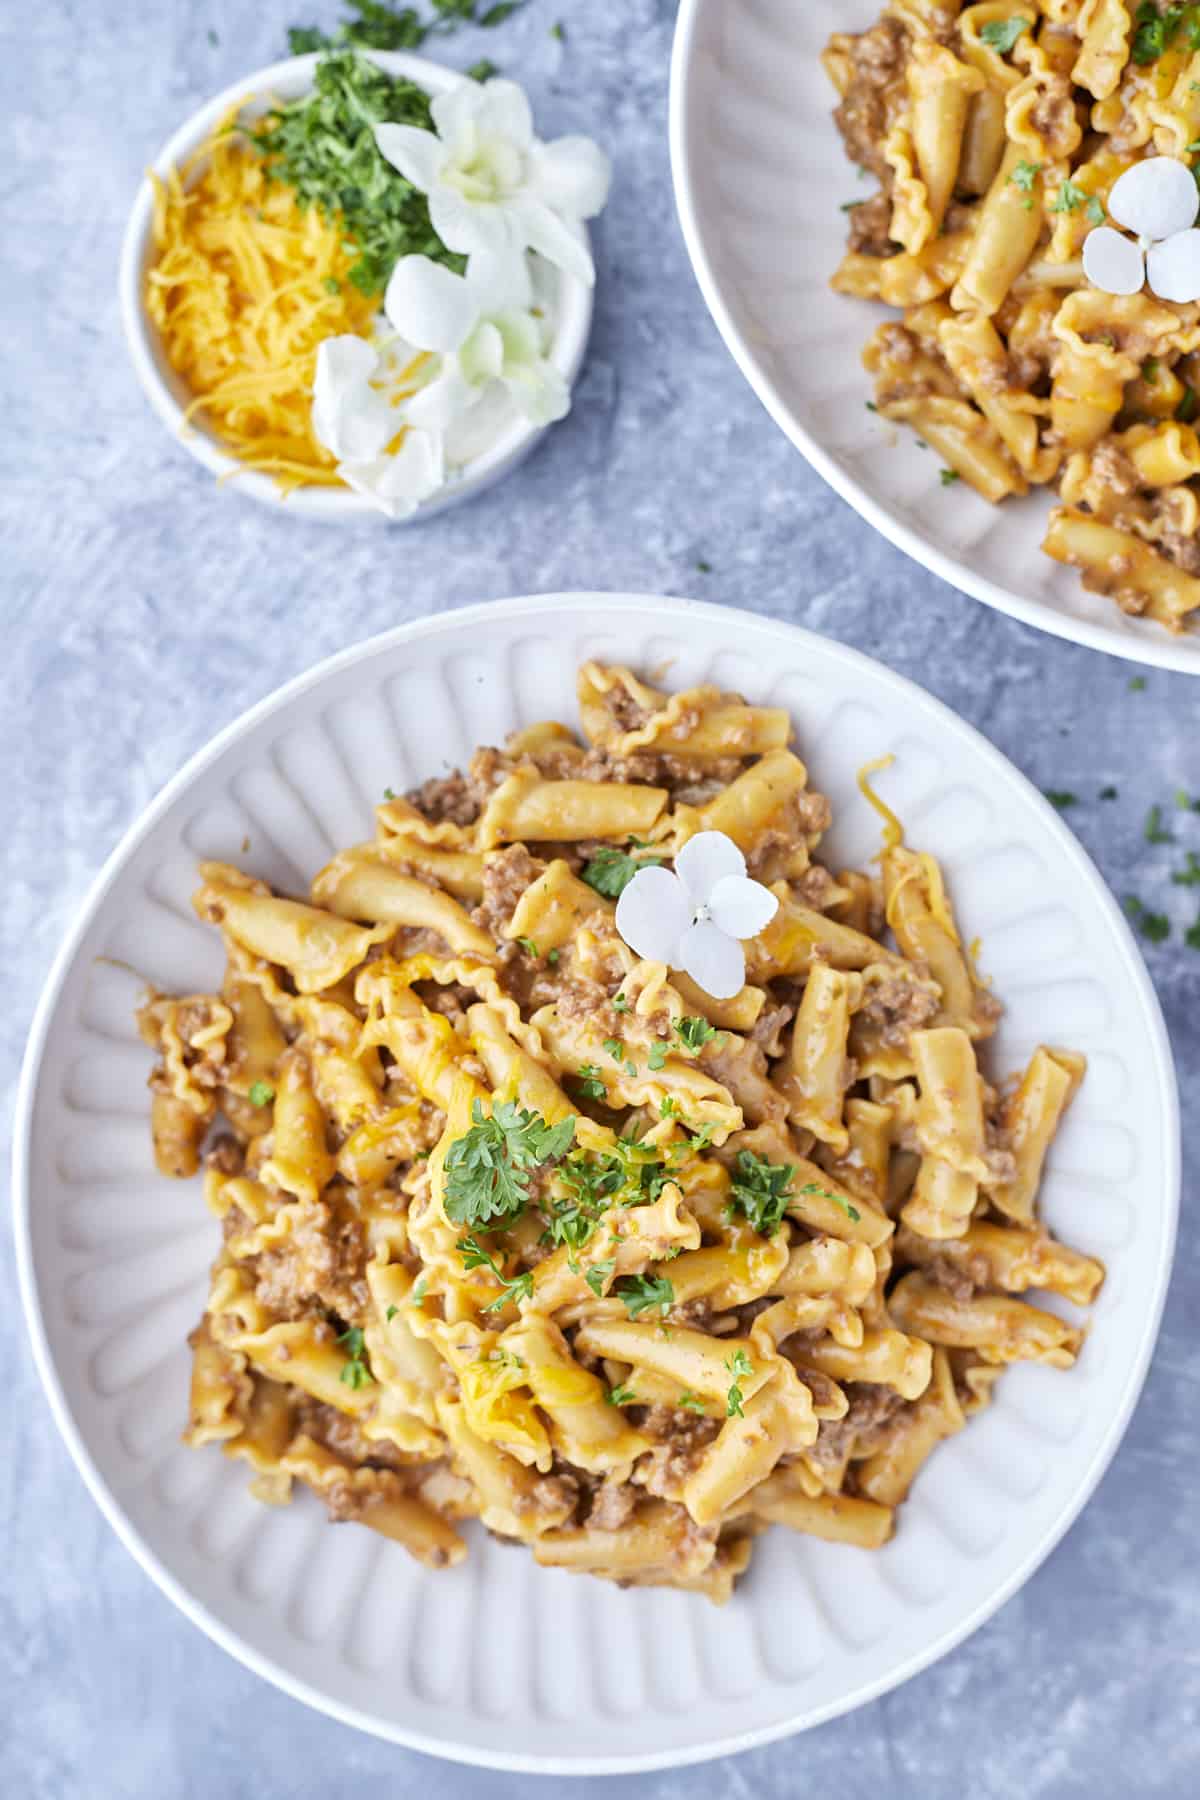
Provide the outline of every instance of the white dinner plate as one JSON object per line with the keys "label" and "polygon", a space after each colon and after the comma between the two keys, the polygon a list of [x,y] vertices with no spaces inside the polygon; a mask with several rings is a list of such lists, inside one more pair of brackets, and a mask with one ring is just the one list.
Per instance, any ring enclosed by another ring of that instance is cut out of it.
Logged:
{"label": "white dinner plate", "polygon": [[[668,1766],[756,1744],[841,1713],[905,1679],[973,1631],[1030,1574],[1075,1517],[1114,1452],[1144,1380],[1168,1277],[1178,1201],[1178,1103],[1162,1017],[1126,922],[1081,847],[1041,796],[983,738],[910,683],[843,646],[761,617],[686,601],[585,593],[510,600],[417,621],[336,656],[249,711],[188,764],[133,827],[105,867],[50,977],[31,1037],[17,1119],[15,1226],[29,1332],[54,1414],[92,1492],[129,1549],[171,1598],[222,1646],[290,1693],[348,1723],[429,1752],[510,1769],[582,1773]],[[336,848],[372,834],[372,804],[538,718],[576,719],[574,670],[588,656],[627,660],[680,686],[707,679],[790,710],[813,783],[833,801],[832,865],[862,864],[878,850],[879,821],[854,784],[862,762],[890,750],[897,762],[879,781],[916,845],[942,858],[961,918],[1008,1008],[990,1068],[1015,1068],[1039,1040],[1083,1049],[1091,1069],[1052,1153],[1044,1204],[1051,1225],[1110,1269],[1078,1367],[1068,1373],[1023,1366],[1006,1373],[993,1407],[935,1453],[885,1550],[869,1554],[772,1529],[759,1540],[749,1576],[724,1610],[681,1592],[629,1591],[550,1569],[473,1529],[465,1565],[435,1573],[367,1529],[331,1526],[315,1499],[272,1510],[249,1497],[245,1465],[179,1444],[187,1408],[187,1331],[200,1318],[219,1232],[195,1183],[168,1182],[153,1171],[146,1078],[152,1060],[132,1021],[143,982],[179,991],[212,988],[222,973],[220,944],[189,907],[197,858],[224,858],[300,891]]]}
{"label": "white dinner plate", "polygon": [[1200,625],[1176,637],[1154,622],[1124,615],[1112,599],[1083,590],[1078,572],[1052,561],[1040,548],[1054,496],[1044,489],[994,508],[962,482],[944,487],[936,454],[918,450],[915,434],[866,410],[874,388],[861,363],[862,348],[879,321],[899,316],[889,308],[833,293],[828,285],[845,248],[845,204],[875,191],[847,160],[831,114],[837,97],[820,63],[819,55],[833,30],[861,31],[878,18],[883,0],[841,0],[834,6],[794,0],[680,0],[673,53],[670,98],[670,150],[677,206],[691,261],[707,305],[733,357],[767,410],[805,457],[850,505],[902,550],[952,585],[1019,620],[1062,637],[1130,659],[1200,675]]}

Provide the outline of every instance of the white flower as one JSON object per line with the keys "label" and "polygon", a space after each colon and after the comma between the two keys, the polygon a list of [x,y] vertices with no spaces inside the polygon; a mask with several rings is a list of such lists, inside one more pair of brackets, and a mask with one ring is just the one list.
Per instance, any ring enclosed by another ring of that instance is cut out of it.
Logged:
{"label": "white flower", "polygon": [[777,913],[779,901],[765,886],[747,877],[745,858],[735,843],[722,832],[706,830],[689,839],[675,858],[674,873],[662,867],[646,867],[631,879],[618,900],[615,924],[628,945],[640,956],[685,971],[705,992],[718,999],[733,997],[745,982],[745,958],[741,940],[756,936]]}
{"label": "white flower", "polygon": [[1145,280],[1160,299],[1185,303],[1200,299],[1200,230],[1193,229],[1200,207],[1200,194],[1189,166],[1171,157],[1155,156],[1136,163],[1118,178],[1109,195],[1108,212],[1115,221],[1137,234],[1136,242],[1109,226],[1100,226],[1089,233],[1083,244],[1083,269],[1091,285],[1118,296],[1139,293]]}
{"label": "white flower", "polygon": [[486,251],[498,256],[531,248],[590,285],[594,279],[593,265],[578,223],[597,214],[606,202],[610,178],[609,160],[591,139],[570,135],[545,144],[534,137],[530,107],[524,91],[512,81],[493,79],[483,84],[467,79],[432,100],[431,111],[436,133],[396,123],[377,124],[374,134],[381,153],[415,187],[428,196],[431,225],[448,248],[469,255]]}
{"label": "white flower", "polygon": [[[394,349],[385,360],[376,347],[362,338],[350,334],[325,339],[318,347],[311,418],[315,436],[338,460],[338,474],[348,486],[368,497],[392,518],[406,517],[445,483],[445,463],[441,436],[405,419],[395,399],[426,379],[431,358],[409,351],[400,359]],[[392,392],[379,385],[382,377],[391,384]]]}
{"label": "white flower", "polygon": [[524,255],[499,257],[473,256],[463,277],[422,255],[406,256],[397,263],[389,281],[384,304],[388,321],[407,343],[440,354],[440,372],[406,406],[406,416],[422,427],[443,431],[479,402],[491,382],[498,381],[507,389],[519,411],[533,424],[544,425],[563,417],[570,408],[569,388],[561,372],[542,355],[543,326],[528,307],[532,294]]}

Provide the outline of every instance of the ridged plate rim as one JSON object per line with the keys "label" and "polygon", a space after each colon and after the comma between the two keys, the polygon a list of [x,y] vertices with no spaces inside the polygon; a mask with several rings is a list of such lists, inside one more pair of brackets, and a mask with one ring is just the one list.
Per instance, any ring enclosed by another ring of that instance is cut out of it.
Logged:
{"label": "ridged plate rim", "polygon": [[821,477],[863,518],[905,554],[955,588],[1018,621],[1061,638],[1141,664],[1200,676],[1200,630],[1173,637],[1163,628],[1151,635],[1074,617],[998,583],[906,524],[890,507],[876,499],[801,422],[740,327],[710,252],[691,148],[698,134],[693,114],[697,85],[695,77],[697,36],[707,17],[726,0],[680,0],[673,42],[669,85],[668,126],[671,171],[677,213],[692,269],[714,323],[737,366],[773,420]]}
{"label": "ridged plate rim", "polygon": [[[1035,788],[985,737],[925,691],[862,653],[783,621],[689,599],[589,592],[526,596],[455,609],[401,625],[331,656],[255,704],[192,756],[128,830],[99,873],[52,967],[34,1018],[17,1098],[13,1164],[13,1213],[19,1283],[34,1359],[56,1423],[91,1494],[127,1550],[182,1612],[224,1650],[290,1696],[354,1728],[419,1751],[476,1766],[536,1774],[600,1775],[679,1767],[765,1744],[843,1714],[901,1684],[963,1641],[1019,1589],[1060,1540],[1092,1493],[1117,1449],[1145,1379],[1165,1300],[1176,1234],[1180,1185],[1180,1113],[1174,1069],[1161,1009],[1125,918],[1086,852]],[[347,669],[448,631],[457,636],[475,620],[534,620],[546,631],[592,608],[609,621],[637,613],[647,624],[694,621],[723,636],[729,649],[746,651],[748,637],[765,649],[774,641],[802,662],[804,655],[882,680],[944,740],[966,739],[998,780],[1014,786],[1040,811],[1062,857],[1068,859],[1110,924],[1151,1045],[1160,1116],[1143,1127],[1161,1131],[1165,1187],[1159,1257],[1134,1353],[1122,1368],[1119,1401],[1069,1500],[982,1603],[893,1668],[824,1704],[800,1709],[782,1720],[668,1749],[576,1758],[512,1752],[435,1736],[341,1701],[287,1670],[219,1619],[146,1543],[98,1467],[69,1406],[56,1365],[38,1286],[31,1237],[33,1126],[38,1080],[54,1026],[58,1001],[97,911],[151,832],[229,748]]]}

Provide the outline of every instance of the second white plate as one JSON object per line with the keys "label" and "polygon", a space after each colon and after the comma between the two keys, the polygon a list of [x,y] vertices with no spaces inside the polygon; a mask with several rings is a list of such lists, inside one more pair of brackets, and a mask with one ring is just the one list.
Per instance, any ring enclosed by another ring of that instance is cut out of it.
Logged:
{"label": "second white plate", "polygon": [[962,483],[942,487],[937,456],[918,453],[915,436],[866,410],[873,388],[860,360],[863,346],[888,309],[831,292],[828,283],[843,253],[847,220],[840,204],[871,192],[846,158],[831,114],[836,98],[818,58],[833,29],[863,30],[879,16],[881,0],[844,0],[836,8],[787,0],[680,0],[673,54],[670,101],[671,158],[677,206],[692,264],[710,311],[735,361],[770,414],[804,456],[850,505],[902,550],[952,585],[1027,624],[1125,658],[1200,675],[1200,627],[1176,637],[1150,621],[1126,616],[1111,599],[1084,591],[1077,572],[1051,561],[1040,549],[1052,498],[1044,492],[994,508]]}
{"label": "second white plate", "polygon": [[[842,646],[753,615],[680,601],[583,593],[512,600],[420,621],[350,650],[282,689],[225,731],[170,783],[110,859],[55,966],[34,1024],[18,1111],[14,1198],[19,1264],[32,1344],[60,1427],[92,1492],[132,1553],[190,1618],[258,1673],[344,1722],[429,1752],[510,1769],[581,1774],[669,1766],[760,1743],[845,1711],[903,1680],[976,1628],[1038,1565],[1087,1499],[1122,1435],[1150,1358],[1170,1265],[1178,1192],[1178,1106],[1161,1014],[1125,921],[1083,851],[1040,795],[976,733],[911,684]],[[873,1555],[772,1530],[761,1540],[749,1578],[723,1611],[683,1593],[620,1590],[555,1570],[476,1531],[463,1567],[434,1573],[366,1529],[331,1527],[315,1500],[271,1510],[249,1497],[245,1467],[178,1443],[187,1408],[187,1332],[200,1315],[219,1232],[195,1183],[170,1183],[153,1172],[145,1080],[151,1059],[132,1022],[141,983],[202,992],[221,977],[221,951],[189,906],[199,857],[230,859],[288,889],[302,889],[335,848],[371,834],[373,804],[538,718],[576,719],[575,667],[590,655],[668,670],[672,685],[708,680],[790,709],[814,784],[832,798],[832,866],[864,863],[878,848],[878,820],[854,784],[861,763],[889,749],[897,761],[882,783],[915,845],[934,850],[1008,1011],[989,1066],[1014,1069],[1041,1039],[1083,1049],[1090,1072],[1054,1150],[1044,1198],[1051,1226],[1110,1268],[1077,1369],[1065,1374],[1025,1366],[1005,1375],[995,1405],[935,1454],[886,1549]]]}

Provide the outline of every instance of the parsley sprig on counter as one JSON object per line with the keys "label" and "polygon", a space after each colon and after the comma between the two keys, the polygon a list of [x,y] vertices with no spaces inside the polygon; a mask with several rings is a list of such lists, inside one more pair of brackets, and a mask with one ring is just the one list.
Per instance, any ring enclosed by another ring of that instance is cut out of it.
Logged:
{"label": "parsley sprig on counter", "polygon": [[352,16],[330,36],[317,27],[291,27],[288,33],[289,50],[293,56],[345,45],[385,51],[418,50],[428,37],[452,32],[461,24],[474,24],[485,27],[496,26],[518,9],[522,0],[432,0],[433,17],[423,17],[414,6],[393,6],[382,0],[346,0]]}
{"label": "parsley sprig on counter", "polygon": [[426,198],[389,164],[375,145],[374,126],[385,121],[431,129],[430,97],[412,81],[391,76],[349,48],[330,50],[317,65],[312,92],[277,107],[249,137],[266,159],[268,176],[291,186],[301,207],[316,206],[325,218],[340,220],[357,253],[349,278],[365,294],[381,293],[399,257],[420,253],[461,273],[466,260],[450,252],[432,227]]}
{"label": "parsley sprig on counter", "polygon": [[574,1140],[575,1122],[573,1115],[552,1126],[539,1114],[522,1109],[513,1102],[496,1102],[489,1117],[477,1099],[472,1106],[472,1125],[466,1133],[451,1144],[444,1159],[446,1216],[456,1223],[487,1225],[515,1220],[528,1201],[530,1175],[534,1169],[564,1156]]}

